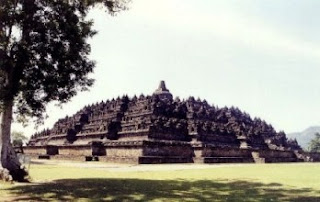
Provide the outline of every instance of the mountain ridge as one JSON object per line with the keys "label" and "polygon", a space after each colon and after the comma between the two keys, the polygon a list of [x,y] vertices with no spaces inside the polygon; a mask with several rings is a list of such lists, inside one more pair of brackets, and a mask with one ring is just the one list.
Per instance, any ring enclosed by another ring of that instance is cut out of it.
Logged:
{"label": "mountain ridge", "polygon": [[289,138],[295,138],[301,147],[306,150],[308,148],[308,144],[313,138],[315,133],[320,133],[320,126],[313,125],[315,126],[311,126],[300,132],[298,132],[288,133],[287,136]]}

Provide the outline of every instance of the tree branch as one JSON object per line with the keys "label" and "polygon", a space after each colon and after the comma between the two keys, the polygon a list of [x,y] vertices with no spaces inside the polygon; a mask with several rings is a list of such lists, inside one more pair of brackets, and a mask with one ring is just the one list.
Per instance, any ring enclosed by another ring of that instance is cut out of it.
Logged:
{"label": "tree branch", "polygon": [[[12,32],[14,24],[14,19],[13,17],[9,18],[11,19],[8,25],[9,27],[9,31],[7,37],[6,42],[4,46],[4,49],[5,53],[8,53],[8,49],[12,35]],[[11,13],[15,14],[17,6],[17,0],[14,0],[14,5],[13,12]],[[8,12],[10,12],[9,10]]]}

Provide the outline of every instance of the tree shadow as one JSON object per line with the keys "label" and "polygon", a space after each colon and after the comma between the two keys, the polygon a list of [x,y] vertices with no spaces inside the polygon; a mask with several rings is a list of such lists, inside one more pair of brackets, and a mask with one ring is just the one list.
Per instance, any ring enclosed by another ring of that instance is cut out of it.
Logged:
{"label": "tree shadow", "polygon": [[8,189],[12,194],[18,197],[11,200],[28,201],[53,201],[51,200],[64,201],[84,200],[87,201],[150,201],[154,200],[167,201],[320,201],[320,195],[319,190],[314,190],[309,188],[299,189],[285,189],[282,184],[274,183],[265,184],[261,183],[245,181],[211,180],[197,180],[193,181],[177,180],[158,180],[136,179],[114,179],[110,178],[98,179],[91,178],[87,179],[64,179],[45,183],[15,186]]}
{"label": "tree shadow", "polygon": [[30,165],[44,165],[48,163],[46,162],[44,162],[32,160],[30,161]]}

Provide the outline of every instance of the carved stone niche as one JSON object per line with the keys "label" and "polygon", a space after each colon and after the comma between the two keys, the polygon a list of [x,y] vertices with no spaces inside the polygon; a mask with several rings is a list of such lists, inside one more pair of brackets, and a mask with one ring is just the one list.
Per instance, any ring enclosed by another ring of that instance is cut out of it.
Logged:
{"label": "carved stone niche", "polygon": [[78,133],[73,129],[69,129],[67,130],[67,134],[66,138],[69,143],[72,143],[77,140],[76,134]]}
{"label": "carved stone niche", "polygon": [[47,145],[46,148],[46,154],[49,155],[58,155],[59,153],[58,146],[51,145]]}
{"label": "carved stone niche", "polygon": [[81,115],[79,121],[81,124],[85,124],[89,122],[89,118],[88,114],[84,113],[82,114]]}
{"label": "carved stone niche", "polygon": [[115,140],[119,138],[118,135],[118,133],[121,129],[121,122],[119,121],[111,121],[108,125],[108,131],[107,135],[106,135],[108,139]]}
{"label": "carved stone niche", "polygon": [[81,123],[77,123],[76,125],[75,123],[75,129],[76,133],[78,133],[82,130],[83,126]]}
{"label": "carved stone niche", "polygon": [[92,155],[95,156],[105,156],[106,154],[106,149],[101,141],[92,141],[91,143]]}

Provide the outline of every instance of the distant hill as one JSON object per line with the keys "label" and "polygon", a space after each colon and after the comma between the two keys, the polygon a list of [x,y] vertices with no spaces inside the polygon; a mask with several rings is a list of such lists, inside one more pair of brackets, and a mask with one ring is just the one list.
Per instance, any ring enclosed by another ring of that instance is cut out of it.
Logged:
{"label": "distant hill", "polygon": [[310,141],[310,140],[314,138],[314,134],[317,132],[319,132],[320,134],[320,126],[312,126],[301,132],[290,133],[288,134],[287,135],[288,138],[296,138],[299,144],[303,149],[307,149],[308,148],[308,144]]}

